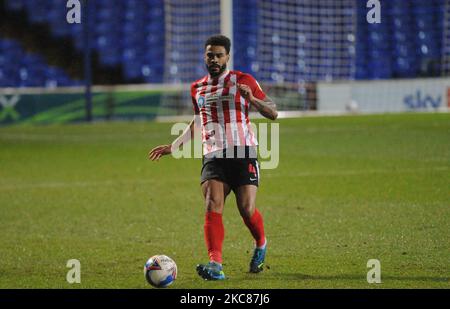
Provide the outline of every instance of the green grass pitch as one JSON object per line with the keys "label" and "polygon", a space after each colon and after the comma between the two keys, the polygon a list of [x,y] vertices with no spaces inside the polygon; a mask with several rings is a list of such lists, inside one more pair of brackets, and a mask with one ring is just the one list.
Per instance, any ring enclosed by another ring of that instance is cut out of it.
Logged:
{"label": "green grass pitch", "polygon": [[[269,245],[266,270],[256,275],[247,273],[252,251],[252,238],[238,214],[233,195],[229,196],[225,208],[224,270],[228,279],[222,282],[202,281],[195,272],[195,264],[208,260],[203,235],[204,208],[199,183],[201,160],[164,157],[158,163],[147,161],[147,153],[153,146],[172,141],[169,123],[106,123],[48,126],[17,126],[0,128],[0,288],[150,288],[143,276],[143,264],[153,254],[165,254],[177,261],[179,276],[171,288],[443,288],[449,288],[450,252],[450,114],[402,114],[369,116],[317,117],[280,120],[280,164],[276,170],[263,170],[256,204],[263,214]],[[81,264],[81,284],[67,284],[68,259],[78,259]],[[367,284],[368,259],[378,259],[381,264],[381,284]]]}

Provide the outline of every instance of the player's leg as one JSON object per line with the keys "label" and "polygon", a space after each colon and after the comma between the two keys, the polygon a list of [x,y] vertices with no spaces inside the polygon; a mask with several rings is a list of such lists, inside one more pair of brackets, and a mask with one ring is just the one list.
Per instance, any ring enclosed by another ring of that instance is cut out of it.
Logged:
{"label": "player's leg", "polygon": [[205,202],[206,209],[205,214],[204,233],[210,262],[222,263],[222,247],[224,236],[224,228],[222,218],[223,209],[226,197],[229,194],[230,190],[229,186],[225,183],[216,179],[210,179],[202,183],[202,190]]}
{"label": "player's leg", "polygon": [[244,222],[250,231],[255,241],[255,249],[250,264],[250,272],[257,273],[263,270],[267,246],[267,241],[265,237],[263,218],[262,216],[256,207],[256,199],[257,187],[254,185],[242,185],[234,190],[235,192],[237,205]]}
{"label": "player's leg", "polygon": [[230,186],[226,183],[218,179],[210,179],[203,182],[201,186],[203,195],[205,200],[206,212],[213,212],[222,214],[226,198],[231,191]]}
{"label": "player's leg", "polygon": [[224,228],[222,218],[223,209],[226,197],[230,191],[229,185],[217,179],[210,179],[202,182],[202,190],[205,201],[206,212],[205,213],[204,234],[210,262],[207,264],[197,266],[197,271],[204,279],[213,280],[220,280],[225,278],[222,268],[222,246],[224,238]]}

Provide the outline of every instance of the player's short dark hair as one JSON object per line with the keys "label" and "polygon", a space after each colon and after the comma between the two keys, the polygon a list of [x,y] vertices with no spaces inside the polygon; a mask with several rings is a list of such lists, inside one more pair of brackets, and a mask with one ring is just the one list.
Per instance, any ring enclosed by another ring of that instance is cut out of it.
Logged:
{"label": "player's short dark hair", "polygon": [[221,46],[223,46],[228,54],[229,54],[231,45],[231,42],[229,38],[223,35],[215,35],[208,38],[205,43],[205,50],[208,45]]}

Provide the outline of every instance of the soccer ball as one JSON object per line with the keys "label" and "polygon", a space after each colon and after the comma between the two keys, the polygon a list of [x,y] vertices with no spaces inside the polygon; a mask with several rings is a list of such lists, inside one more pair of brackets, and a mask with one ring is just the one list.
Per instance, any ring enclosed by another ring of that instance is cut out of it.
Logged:
{"label": "soccer ball", "polygon": [[144,267],[144,273],[145,277],[149,284],[155,287],[159,288],[163,288],[168,286],[173,283],[177,276],[177,266],[175,262],[169,257],[164,255],[155,255],[148,259]]}

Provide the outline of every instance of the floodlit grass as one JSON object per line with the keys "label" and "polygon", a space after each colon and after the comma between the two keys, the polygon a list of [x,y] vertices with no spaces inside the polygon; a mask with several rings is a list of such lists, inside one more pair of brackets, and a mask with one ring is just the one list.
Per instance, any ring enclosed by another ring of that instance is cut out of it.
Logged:
{"label": "floodlit grass", "polygon": [[[204,206],[199,183],[201,160],[164,158],[157,162],[147,161],[147,153],[153,146],[171,141],[170,124],[137,122],[47,126],[17,126],[0,128],[0,288],[149,288],[142,271],[145,261],[154,254],[165,254],[177,261],[179,276],[172,288],[448,288],[450,266],[450,114],[403,114],[389,115],[280,119],[280,163],[276,170],[263,170],[256,204],[264,217],[269,245],[266,270],[256,275],[247,273],[253,245],[251,236],[239,216],[233,195],[229,196],[225,208],[224,270],[228,279],[222,282],[205,282],[195,272],[195,264],[208,261],[203,235]],[[81,284],[70,285],[66,281],[68,259],[78,259],[81,263]],[[368,259],[378,259],[381,264],[381,284],[371,285],[366,281]]]}

